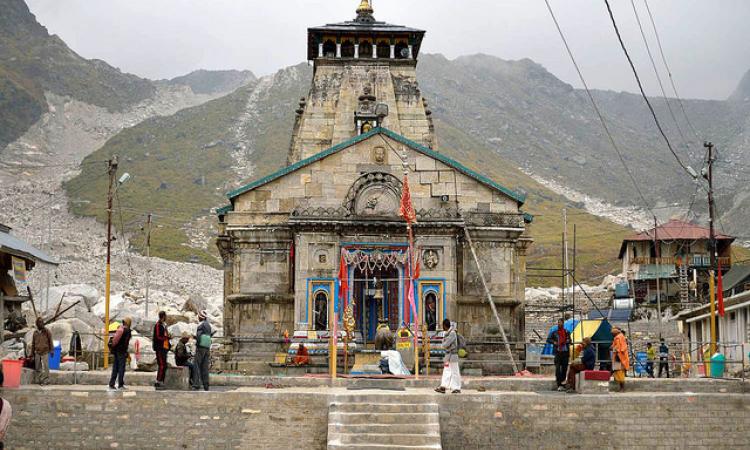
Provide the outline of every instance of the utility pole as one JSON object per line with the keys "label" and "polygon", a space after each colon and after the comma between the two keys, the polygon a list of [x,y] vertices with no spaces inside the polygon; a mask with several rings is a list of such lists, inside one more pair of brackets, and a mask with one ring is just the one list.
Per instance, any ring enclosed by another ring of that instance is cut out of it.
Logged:
{"label": "utility pole", "polygon": [[709,244],[710,258],[709,281],[710,307],[710,351],[711,355],[715,354],[717,341],[716,324],[715,273],[717,265],[717,250],[715,234],[715,209],[713,185],[713,164],[715,160],[714,149],[714,145],[710,142],[705,142],[704,146],[708,151],[707,173],[703,176],[707,179],[709,187],[708,192],[709,218]]}
{"label": "utility pole", "polygon": [[110,304],[111,272],[110,270],[111,260],[112,224],[113,200],[113,190],[115,182],[118,164],[118,160],[117,155],[113,155],[108,164],[109,184],[107,202],[107,241],[105,295],[105,307],[104,348],[104,358],[103,365],[106,370],[108,366],[109,348],[108,350],[110,317]]}
{"label": "utility pole", "polygon": [[[565,276],[564,280],[563,292],[565,292],[568,288],[570,280],[569,264],[568,241],[567,214],[567,208],[563,208],[563,227],[564,255],[564,270]],[[568,306],[566,301],[564,305],[566,307]],[[573,316],[575,315],[575,311],[573,311]]]}
{"label": "utility pole", "polygon": [[654,215],[654,240],[656,277],[656,286],[658,325],[659,340],[663,337],[662,328],[662,313],[661,302],[660,279],[660,268],[661,264],[660,259],[660,243],[658,239],[658,225],[656,216]]}
{"label": "utility pole", "polygon": [[148,318],[149,316],[149,301],[150,279],[151,266],[150,253],[151,228],[152,222],[152,215],[150,212],[147,217],[146,230],[146,250],[147,264],[146,281],[145,304],[145,317]]}

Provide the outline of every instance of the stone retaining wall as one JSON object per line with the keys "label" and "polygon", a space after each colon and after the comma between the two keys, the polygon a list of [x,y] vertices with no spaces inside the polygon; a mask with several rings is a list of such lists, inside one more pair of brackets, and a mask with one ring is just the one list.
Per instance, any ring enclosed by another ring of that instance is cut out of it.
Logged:
{"label": "stone retaining wall", "polygon": [[14,407],[14,416],[6,441],[7,449],[66,448],[160,448],[215,449],[238,448],[279,449],[322,449],[326,448],[328,405],[338,396],[364,395],[373,403],[439,402],[443,449],[492,448],[639,448],[699,446],[705,448],[748,448],[750,444],[750,397],[745,394],[702,394],[636,393],[604,396],[516,392],[465,392],[460,395],[439,395],[425,389],[402,392],[332,390],[323,388],[316,391],[244,391],[184,393],[144,391],[114,393],[82,387],[70,388],[5,390],[3,395]]}
{"label": "stone retaining wall", "polygon": [[750,398],[746,395],[697,394],[693,395],[660,394],[586,395],[549,395],[543,396],[509,393],[485,396],[458,396],[442,401],[440,405],[440,418],[443,449],[510,448],[516,449],[563,448],[590,449],[623,448],[748,448],[750,444]]}

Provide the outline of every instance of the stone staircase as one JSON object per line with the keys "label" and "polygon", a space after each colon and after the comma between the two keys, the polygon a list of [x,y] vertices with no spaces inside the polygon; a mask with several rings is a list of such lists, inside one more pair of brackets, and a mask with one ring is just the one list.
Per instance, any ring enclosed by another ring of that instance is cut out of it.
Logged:
{"label": "stone staircase", "polygon": [[329,406],[328,431],[328,449],[385,450],[395,449],[414,450],[432,450],[441,449],[441,442],[439,418],[439,406],[435,403],[424,403],[412,397],[397,395],[365,395],[349,396],[337,400]]}

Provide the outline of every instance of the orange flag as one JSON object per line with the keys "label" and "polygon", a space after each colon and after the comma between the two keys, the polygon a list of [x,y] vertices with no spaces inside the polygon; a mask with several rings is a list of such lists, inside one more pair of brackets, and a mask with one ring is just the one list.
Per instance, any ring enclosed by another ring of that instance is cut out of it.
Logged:
{"label": "orange flag", "polygon": [[402,194],[400,208],[400,214],[404,219],[407,223],[416,223],[416,213],[414,209],[412,204],[408,180],[408,176],[406,174],[403,181]]}

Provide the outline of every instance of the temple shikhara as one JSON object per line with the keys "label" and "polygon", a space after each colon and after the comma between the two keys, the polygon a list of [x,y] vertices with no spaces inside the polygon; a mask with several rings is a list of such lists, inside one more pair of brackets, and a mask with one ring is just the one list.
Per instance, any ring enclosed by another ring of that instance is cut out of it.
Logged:
{"label": "temple shikhara", "polygon": [[[425,31],[376,21],[370,2],[363,0],[353,20],[308,29],[308,58],[314,63],[314,75],[308,97],[301,99],[293,127],[287,166],[228,194],[231,204],[219,210],[220,234],[218,243],[224,263],[224,358],[229,368],[262,373],[283,348],[285,330],[293,342],[305,342],[312,355],[327,355],[328,341],[334,331],[341,336],[345,309],[350,304],[354,326],[352,348],[372,348],[379,326],[387,326],[394,332],[408,328],[422,339],[439,333],[444,317],[457,322],[459,331],[470,340],[498,339],[500,331],[487,298],[490,292],[509,342],[524,340],[525,254],[531,242],[529,227],[532,218],[521,210],[525,197],[441,153],[429,108],[419,88],[415,72]],[[407,224],[400,212],[406,182],[416,216],[411,249]]]}

